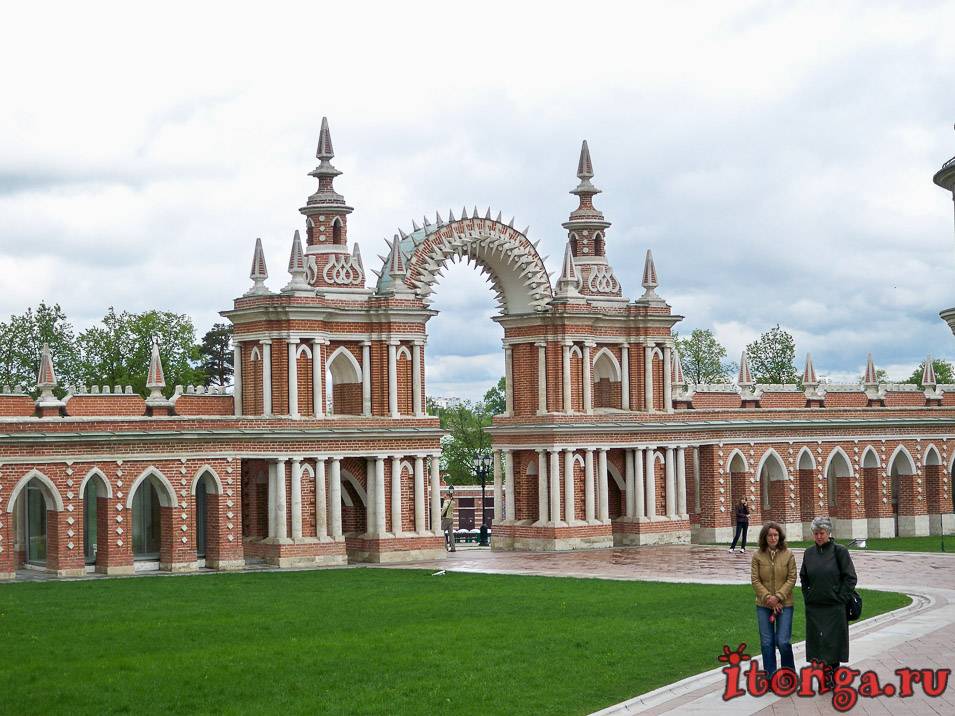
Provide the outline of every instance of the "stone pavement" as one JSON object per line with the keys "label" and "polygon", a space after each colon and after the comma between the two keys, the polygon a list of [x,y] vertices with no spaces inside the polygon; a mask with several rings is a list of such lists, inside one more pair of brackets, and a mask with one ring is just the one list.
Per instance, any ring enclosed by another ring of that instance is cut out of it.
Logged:
{"label": "stone pavement", "polygon": [[[853,551],[853,558],[862,587],[904,592],[916,600],[906,609],[854,624],[850,629],[850,667],[864,671],[871,669],[878,674],[880,684],[899,684],[894,670],[904,667],[919,669],[955,668],[955,555],[944,554]],[[522,553],[475,550],[459,551],[447,560],[420,562],[401,566],[417,568],[447,569],[452,571],[677,582],[749,583],[749,555],[729,555],[724,548],[693,545],[641,547],[558,553]],[[725,679],[719,667],[603,710],[599,714],[835,714],[831,693],[810,698],[764,696],[759,698],[744,696],[725,703],[721,698]],[[908,698],[892,697],[860,698],[851,714],[955,714],[955,683],[938,698],[927,697],[916,683],[914,695]],[[797,668],[803,663],[804,643],[795,646]],[[802,550],[796,549],[797,563],[801,564]]]}

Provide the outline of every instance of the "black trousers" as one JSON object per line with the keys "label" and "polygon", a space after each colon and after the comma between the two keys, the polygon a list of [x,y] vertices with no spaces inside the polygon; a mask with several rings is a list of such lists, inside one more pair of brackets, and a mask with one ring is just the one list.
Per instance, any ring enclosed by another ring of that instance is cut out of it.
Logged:
{"label": "black trousers", "polygon": [[740,544],[741,548],[745,549],[748,529],[748,523],[737,522],[734,537],[730,549],[735,549],[737,542],[741,536],[741,542]]}

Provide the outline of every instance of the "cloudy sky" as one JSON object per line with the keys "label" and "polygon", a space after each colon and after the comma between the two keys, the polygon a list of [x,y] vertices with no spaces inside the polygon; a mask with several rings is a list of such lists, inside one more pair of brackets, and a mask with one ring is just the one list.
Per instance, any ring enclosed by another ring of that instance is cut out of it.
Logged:
{"label": "cloudy sky", "polygon": [[[926,354],[955,359],[955,339],[937,312],[955,304],[955,246],[951,197],[931,183],[931,176],[955,151],[955,5],[951,3],[620,3],[511,3],[501,3],[260,3],[245,11],[239,3],[165,3],[146,14],[139,4],[16,4],[5,9],[0,35],[0,317],[21,312],[40,301],[59,302],[80,329],[100,319],[109,306],[134,311],[159,308],[190,314],[204,332],[246,287],[254,239],[262,236],[275,290],[283,286],[292,231],[303,226],[297,209],[315,186],[309,177],[321,116],[329,116],[341,176],[335,184],[355,209],[348,232],[370,264],[396,229],[427,213],[477,204],[529,224],[552,271],[559,267],[581,138],[590,140],[601,208],[611,222],[607,251],[628,296],[639,296],[643,252],[653,249],[664,298],[685,318],[680,331],[711,327],[736,358],[744,345],[778,322],[795,335],[800,355],[812,351],[818,372],[837,380],[861,375],[867,350],[894,377],[906,376]],[[477,397],[502,373],[503,359],[490,291],[473,271],[456,265],[438,287],[428,349],[429,394]]]}

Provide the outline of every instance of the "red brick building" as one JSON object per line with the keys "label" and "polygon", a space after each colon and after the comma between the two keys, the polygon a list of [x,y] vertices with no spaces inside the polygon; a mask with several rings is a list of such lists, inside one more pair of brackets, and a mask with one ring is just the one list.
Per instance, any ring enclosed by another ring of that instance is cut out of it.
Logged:
{"label": "red brick building", "polygon": [[809,357],[802,385],[753,385],[744,354],[737,385],[686,385],[671,329],[681,320],[660,296],[652,255],[647,251],[641,297],[628,300],[608,258],[610,224],[594,204],[593,168],[586,141],[581,150],[574,193],[579,203],[563,225],[568,237],[560,276],[553,287],[535,242],[491,211],[439,214],[396,234],[372,288],[357,243],[348,240],[349,207],[336,189],[331,136],[323,119],[313,176],[319,184],[302,209],[305,238],[296,230],[288,266],[290,281],[278,292],[270,291],[262,243],[256,241],[249,288],[224,314],[235,326],[235,393],[189,388],[165,397],[159,349],[154,350],[146,400],[119,386],[71,387],[62,401],[53,396],[56,379],[47,353],[40,366],[37,398],[6,388],[0,398],[0,575],[11,578],[21,564],[69,576],[85,572],[128,573],[145,565],[169,570],[230,569],[258,559],[280,566],[416,559],[442,553],[438,421],[425,414],[424,348],[431,290],[448,260],[463,259],[489,274],[500,305],[506,379],[506,413],[494,420],[493,548],[547,550],[730,539],[733,502],[748,497],[755,522],[777,519],[799,538],[814,515],[832,515],[838,537],[925,534],[953,528],[951,479],[955,448],[955,386],[940,386],[928,370],[925,387],[877,384],[871,359],[864,384],[819,385]]}

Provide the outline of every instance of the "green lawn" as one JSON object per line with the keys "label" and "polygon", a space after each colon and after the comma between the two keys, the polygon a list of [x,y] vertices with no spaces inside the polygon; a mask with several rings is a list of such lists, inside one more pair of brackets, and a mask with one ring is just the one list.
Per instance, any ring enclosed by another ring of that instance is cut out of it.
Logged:
{"label": "green lawn", "polygon": [[[867,540],[867,550],[882,551],[936,552],[940,552],[942,541],[938,535],[926,537],[872,538]],[[955,553],[955,536],[949,534],[945,539],[945,551]],[[807,541],[801,541],[789,542],[790,546],[804,548],[815,544],[811,539]],[[842,544],[847,544],[849,540],[836,540]],[[851,550],[862,550],[857,546],[851,546]]]}
{"label": "green lawn", "polygon": [[[452,573],[436,577],[418,570],[343,569],[282,573],[254,573],[0,585],[0,713],[214,713],[489,714],[583,714],[715,666],[723,644],[746,642],[759,653],[751,586],[718,586]],[[864,591],[866,617],[908,604],[905,595]],[[793,641],[804,639],[803,608],[797,606]]]}

